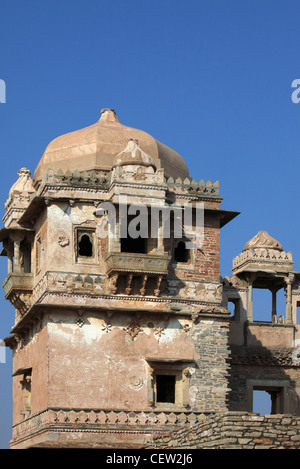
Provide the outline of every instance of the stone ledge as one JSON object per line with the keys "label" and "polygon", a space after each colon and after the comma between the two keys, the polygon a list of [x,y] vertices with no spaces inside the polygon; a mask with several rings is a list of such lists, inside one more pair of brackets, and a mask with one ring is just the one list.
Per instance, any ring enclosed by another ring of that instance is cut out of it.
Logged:
{"label": "stone ledge", "polygon": [[[166,411],[157,410],[155,411],[137,411],[102,409],[67,409],[49,408],[27,418],[13,426],[13,432],[12,439],[10,443],[11,447],[19,447],[26,448],[27,440],[33,441],[37,440],[39,446],[47,447],[47,441],[55,435],[62,434],[73,434],[73,438],[78,439],[78,433],[86,436],[81,436],[88,447],[88,434],[98,434],[98,442],[93,443],[94,447],[102,448],[102,439],[105,440],[106,436],[117,433],[123,435],[124,444],[126,445],[126,435],[129,435],[128,439],[132,441],[133,434],[137,435],[138,443],[141,448],[141,442],[146,436],[151,439],[154,434],[169,435],[174,431],[189,427],[206,419],[206,415],[198,412]],[[134,448],[134,442],[129,444]],[[40,437],[43,433],[44,437]]]}

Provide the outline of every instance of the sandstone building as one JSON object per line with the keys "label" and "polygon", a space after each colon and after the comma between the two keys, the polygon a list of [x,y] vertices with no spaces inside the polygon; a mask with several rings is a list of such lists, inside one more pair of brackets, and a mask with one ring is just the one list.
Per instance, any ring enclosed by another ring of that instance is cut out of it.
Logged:
{"label": "sandstone building", "polygon": [[[157,435],[179,426],[194,425],[206,416],[232,411],[252,412],[253,391],[262,389],[270,393],[273,414],[300,415],[300,393],[299,362],[296,345],[300,337],[296,314],[300,298],[300,273],[294,272],[291,252],[285,252],[281,244],[264,231],[258,232],[233,261],[232,275],[220,278],[220,230],[239,213],[222,209],[218,183],[194,180],[180,155],[145,132],[122,125],[112,109],[104,109],[98,122],[86,128],[58,137],[48,145],[33,175],[24,167],[18,172],[19,178],[9,192],[0,236],[3,243],[2,255],[7,256],[8,274],[3,283],[5,295],[15,308],[15,325],[5,342],[13,351],[13,425],[12,448],[46,447],[141,447]],[[253,292],[256,288],[270,290],[270,320],[265,323],[254,319]],[[131,207],[142,206],[139,229],[147,230],[146,236],[130,237],[129,225],[137,222]],[[276,309],[276,293],[283,288],[286,292],[286,312],[280,316]],[[199,239],[197,216],[198,208],[203,215]],[[184,223],[180,217],[189,208],[189,223]],[[108,216],[110,207],[115,210],[113,219]],[[234,304],[234,313],[230,313],[229,304]],[[165,208],[169,209],[167,219],[163,215]],[[164,236],[167,221],[169,234]]]}

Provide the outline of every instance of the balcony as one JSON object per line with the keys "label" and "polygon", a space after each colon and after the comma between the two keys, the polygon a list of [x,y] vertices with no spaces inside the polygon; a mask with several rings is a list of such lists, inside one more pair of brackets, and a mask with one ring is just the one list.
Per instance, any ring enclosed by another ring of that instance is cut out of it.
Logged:
{"label": "balcony", "polygon": [[2,285],[4,289],[6,298],[8,298],[10,295],[14,290],[21,291],[32,291],[33,287],[33,274],[31,273],[23,273],[19,272],[21,273],[11,273],[7,276]]}
{"label": "balcony", "polygon": [[162,278],[168,274],[168,267],[171,257],[164,254],[146,254],[126,252],[110,252],[106,258],[106,267],[109,280],[109,292],[113,294],[138,295],[141,296],[159,296]]}
{"label": "balcony", "polygon": [[171,257],[163,254],[146,254],[122,252],[110,252],[106,258],[107,271],[108,275],[115,273],[140,273],[152,275],[166,275],[168,272],[168,265]]}
{"label": "balcony", "polygon": [[23,314],[27,311],[31,304],[31,298],[33,287],[33,273],[28,273],[14,272],[8,274],[2,285],[5,292],[5,298],[9,300],[18,311]]}

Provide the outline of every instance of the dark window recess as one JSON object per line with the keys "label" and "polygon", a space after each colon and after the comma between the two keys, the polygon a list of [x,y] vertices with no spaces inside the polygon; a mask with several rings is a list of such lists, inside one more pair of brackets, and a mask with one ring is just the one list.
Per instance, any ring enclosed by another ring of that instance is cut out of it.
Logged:
{"label": "dark window recess", "polygon": [[146,238],[143,238],[139,237],[135,239],[128,236],[129,237],[123,238],[121,238],[121,252],[135,253],[139,253],[146,254],[147,252],[147,242]]}
{"label": "dark window recess", "polygon": [[178,242],[177,246],[174,251],[174,260],[177,262],[188,262],[189,260],[189,251],[190,250],[186,249],[185,242],[183,241],[179,241],[181,242]]}
{"label": "dark window recess", "polygon": [[29,242],[25,240],[26,241],[23,240],[20,245],[21,256],[20,258],[21,268],[24,273],[31,273],[31,246]]}
{"label": "dark window recess", "polygon": [[173,375],[156,375],[156,386],[157,398],[157,402],[174,403],[175,403],[175,378],[177,378]]}
{"label": "dark window recess", "polygon": [[93,255],[93,248],[92,243],[89,236],[87,235],[82,235],[82,236],[78,244],[79,250],[78,252],[79,256],[92,257]]}

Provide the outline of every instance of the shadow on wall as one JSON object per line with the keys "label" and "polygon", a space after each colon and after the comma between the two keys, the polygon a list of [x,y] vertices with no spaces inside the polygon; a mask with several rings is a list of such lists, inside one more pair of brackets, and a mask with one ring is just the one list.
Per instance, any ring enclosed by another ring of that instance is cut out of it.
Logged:
{"label": "shadow on wall", "polygon": [[[230,355],[229,386],[231,390],[229,394],[229,411],[245,411],[250,412],[257,411],[254,407],[257,403],[261,405],[261,396],[264,402],[260,412],[275,414],[285,414],[300,415],[300,409],[299,388],[297,388],[297,377],[300,365],[295,357],[295,350],[292,346],[293,341],[294,325],[285,325],[247,322],[235,324],[233,318],[231,324],[235,331],[230,337]],[[266,394],[269,398],[266,402]],[[238,328],[240,334],[236,333]]]}

